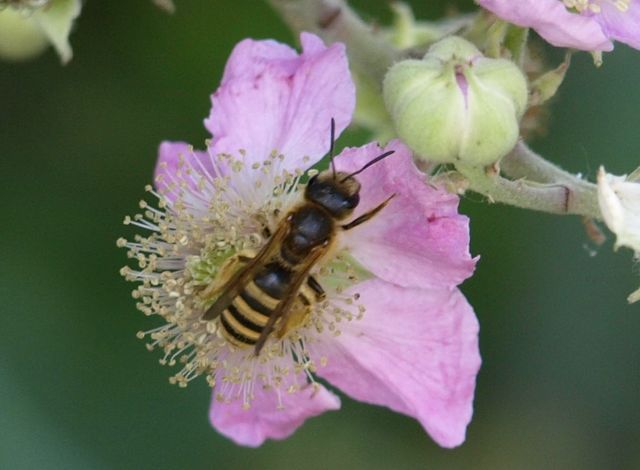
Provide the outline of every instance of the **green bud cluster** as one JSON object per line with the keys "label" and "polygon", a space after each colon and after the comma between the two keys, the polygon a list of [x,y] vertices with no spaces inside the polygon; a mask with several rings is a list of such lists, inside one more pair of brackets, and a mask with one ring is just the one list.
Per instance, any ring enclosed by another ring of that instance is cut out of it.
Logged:
{"label": "green bud cluster", "polygon": [[487,58],[471,43],[461,38],[453,36],[434,43],[422,60],[404,60],[392,66],[384,79],[384,99],[398,134],[421,158],[440,163],[462,162],[477,165],[488,165],[497,161],[513,148],[519,136],[519,121],[526,109],[528,92],[526,79],[518,67],[509,60]]}

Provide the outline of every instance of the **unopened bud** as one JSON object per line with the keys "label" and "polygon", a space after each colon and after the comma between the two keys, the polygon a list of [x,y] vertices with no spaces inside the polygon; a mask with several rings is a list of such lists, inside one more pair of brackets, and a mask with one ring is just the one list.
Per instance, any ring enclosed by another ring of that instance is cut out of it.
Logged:
{"label": "unopened bud", "polygon": [[0,0],[0,59],[18,60],[29,59],[41,53],[50,43],[56,49],[63,63],[68,62],[72,56],[72,52],[68,38],[71,32],[74,21],[80,13],[82,4],[81,0],[14,0],[6,5]]}
{"label": "unopened bud", "polygon": [[449,37],[433,45],[422,60],[408,60],[397,63],[388,72],[384,81],[384,98],[398,135],[420,156],[428,160],[443,163],[453,163],[460,161],[476,165],[488,165],[497,161],[513,148],[519,136],[519,120],[525,110],[527,102],[527,85],[525,77],[516,65],[506,59],[491,59],[483,56],[473,44],[458,37]]}
{"label": "unopened bud", "polygon": [[19,60],[28,59],[36,56],[40,53],[45,50],[49,43],[46,37],[37,24],[25,16],[27,13],[8,7],[0,10],[0,58],[11,60]]}

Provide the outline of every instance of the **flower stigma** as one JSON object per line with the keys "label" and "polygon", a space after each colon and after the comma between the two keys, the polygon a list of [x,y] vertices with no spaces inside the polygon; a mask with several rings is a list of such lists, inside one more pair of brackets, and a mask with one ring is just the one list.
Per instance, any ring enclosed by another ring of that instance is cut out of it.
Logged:
{"label": "flower stigma", "polygon": [[128,249],[128,257],[136,260],[137,268],[125,267],[120,272],[127,280],[141,283],[132,293],[144,315],[161,317],[164,323],[158,327],[137,333],[138,338],[149,338],[148,350],[162,349],[160,364],[182,367],[169,381],[183,388],[199,375],[205,375],[210,386],[215,388],[215,400],[227,403],[240,399],[244,408],[250,408],[256,387],[275,390],[279,407],[283,407],[281,397],[284,393],[294,393],[310,385],[317,388],[313,373],[328,362],[326,356],[314,357],[306,346],[329,335],[340,336],[340,322],[362,319],[366,308],[358,303],[359,293],[344,294],[345,289],[371,276],[349,255],[348,250],[339,246],[310,271],[326,291],[326,297],[303,310],[294,303],[291,314],[295,318],[280,335],[277,325],[257,357],[253,347],[234,340],[221,325],[221,319],[204,320],[203,315],[221,292],[238,257],[249,254],[252,258],[266,243],[290,210],[302,200],[303,177],[316,175],[316,170],[290,172],[281,168],[285,156],[274,150],[264,162],[247,165],[242,159],[246,152],[239,149],[239,159],[231,155],[204,152],[202,159],[190,148],[180,155],[177,170],[166,171],[166,164],[161,162],[155,188],[147,185],[146,189],[157,201],[156,208],[144,201],[140,202],[141,213],[125,218],[124,223],[144,229],[149,235],[135,235],[133,242],[120,238],[117,245]]}

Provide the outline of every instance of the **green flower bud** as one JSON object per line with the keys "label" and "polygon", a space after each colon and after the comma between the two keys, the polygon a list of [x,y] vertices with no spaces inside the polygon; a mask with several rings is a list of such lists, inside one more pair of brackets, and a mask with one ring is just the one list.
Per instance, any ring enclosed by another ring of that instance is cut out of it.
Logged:
{"label": "green flower bud", "polygon": [[5,7],[0,13],[0,58],[11,60],[15,60],[28,59],[36,56],[46,49],[49,43],[47,38],[35,22],[29,20],[23,12]]}
{"label": "green flower bud", "polygon": [[0,59],[17,60],[30,59],[45,50],[50,43],[59,53],[62,62],[66,63],[72,58],[72,52],[68,38],[71,32],[74,21],[80,13],[82,4],[81,0],[12,0],[0,10]]}
{"label": "green flower bud", "polygon": [[433,45],[423,59],[402,61],[391,67],[384,80],[384,100],[398,134],[418,155],[430,161],[445,163],[464,162],[476,165],[488,165],[497,161],[513,148],[519,136],[519,120],[525,111],[527,102],[527,85],[525,77],[518,67],[508,60],[487,58],[471,43],[458,37],[449,37]]}

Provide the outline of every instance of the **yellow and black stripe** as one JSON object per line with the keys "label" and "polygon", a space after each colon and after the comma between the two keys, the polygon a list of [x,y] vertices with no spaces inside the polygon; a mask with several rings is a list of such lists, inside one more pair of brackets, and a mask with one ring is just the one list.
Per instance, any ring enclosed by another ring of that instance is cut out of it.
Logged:
{"label": "yellow and black stripe", "polygon": [[[236,347],[245,347],[254,346],[260,337],[272,313],[282,300],[270,295],[253,280],[245,286],[243,290],[223,312],[220,318],[220,322],[224,338]],[[302,308],[306,311],[310,311],[310,306],[324,294],[315,279],[309,277],[297,294],[300,301],[296,309]],[[271,294],[276,293],[271,290]]]}
{"label": "yellow and black stripe", "polygon": [[231,343],[238,347],[251,346],[256,344],[272,312],[281,301],[270,296],[260,289],[252,280],[233,301],[231,305],[222,312],[221,319],[222,331],[225,338]]}

